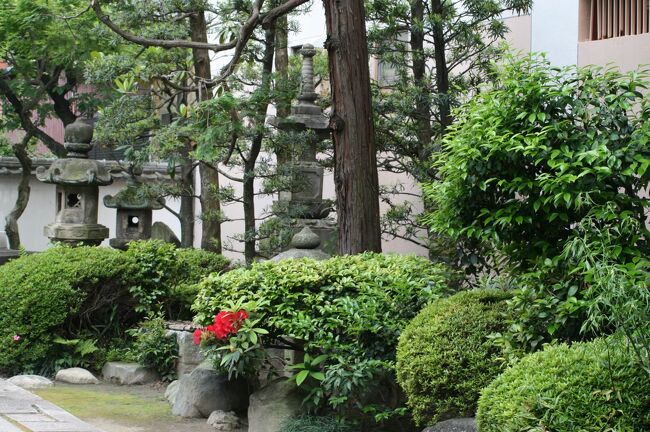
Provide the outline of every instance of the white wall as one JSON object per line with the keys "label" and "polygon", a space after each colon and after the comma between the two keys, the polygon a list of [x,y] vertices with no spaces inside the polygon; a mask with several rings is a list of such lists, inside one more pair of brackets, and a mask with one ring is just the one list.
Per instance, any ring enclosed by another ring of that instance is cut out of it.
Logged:
{"label": "white wall", "polygon": [[[19,231],[21,238],[21,242],[28,251],[38,251],[46,249],[49,244],[49,240],[43,233],[43,227],[55,220],[55,185],[43,183],[32,176],[30,183],[31,191],[29,203],[25,211],[19,220]],[[14,205],[17,194],[17,187],[20,176],[16,175],[1,175],[0,180],[0,230],[4,228],[4,219]],[[114,195],[125,186],[125,181],[121,179],[108,186],[100,187],[99,202],[98,223],[107,226],[111,237],[115,236],[115,209],[106,208],[103,204],[103,198],[107,195]],[[153,222],[161,221],[168,225],[179,235],[180,231],[180,224],[177,218],[165,209],[153,212]],[[176,211],[181,206],[179,201],[168,200],[167,204]],[[108,240],[105,240],[101,245],[108,246]]]}
{"label": "white wall", "polygon": [[578,0],[537,0],[533,2],[531,48],[533,52],[548,52],[549,59],[554,65],[563,66],[576,64],[578,55]]}

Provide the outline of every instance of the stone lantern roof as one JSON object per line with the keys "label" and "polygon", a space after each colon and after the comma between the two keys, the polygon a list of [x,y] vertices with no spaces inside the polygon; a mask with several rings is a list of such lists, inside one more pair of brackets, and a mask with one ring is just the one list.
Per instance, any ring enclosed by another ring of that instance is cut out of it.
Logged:
{"label": "stone lantern roof", "polygon": [[142,184],[132,172],[126,187],[113,196],[109,195],[105,196],[103,200],[104,205],[109,208],[132,210],[159,210],[163,208],[165,202],[163,198],[154,198],[143,195],[139,193],[141,189]]}
{"label": "stone lantern roof", "polygon": [[111,174],[103,164],[95,160],[88,159],[88,153],[92,148],[93,126],[78,117],[73,123],[65,127],[64,145],[68,153],[67,157],[55,160],[49,168],[41,166],[36,170],[36,177],[42,182],[62,185],[77,186],[103,186],[111,184],[113,180]]}

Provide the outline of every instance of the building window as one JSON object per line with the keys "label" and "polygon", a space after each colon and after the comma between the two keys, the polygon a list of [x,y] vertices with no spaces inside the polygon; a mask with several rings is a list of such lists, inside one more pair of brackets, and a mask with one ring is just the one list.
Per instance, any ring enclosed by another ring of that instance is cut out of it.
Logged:
{"label": "building window", "polygon": [[581,4],[583,8],[583,17],[588,18],[582,21],[586,27],[583,33],[584,39],[593,41],[625,36],[637,35],[650,32],[649,18],[649,6],[650,0],[583,0]]}

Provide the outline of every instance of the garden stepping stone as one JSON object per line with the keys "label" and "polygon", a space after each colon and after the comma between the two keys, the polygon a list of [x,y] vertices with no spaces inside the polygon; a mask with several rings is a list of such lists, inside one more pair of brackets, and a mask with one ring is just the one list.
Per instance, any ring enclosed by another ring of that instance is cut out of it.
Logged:
{"label": "garden stepping stone", "polygon": [[477,432],[477,428],[476,423],[474,418],[457,418],[444,421],[436,424],[435,426],[424,429],[422,432]]}
{"label": "garden stepping stone", "polygon": [[53,404],[5,380],[0,379],[0,432],[7,432],[102,432],[101,430],[82,421]]}
{"label": "garden stepping stone", "polygon": [[53,382],[49,379],[45,377],[37,375],[17,375],[10,378],[9,377],[8,382],[12,384],[27,390],[33,390],[45,388],[53,386]]}
{"label": "garden stepping stone", "polygon": [[114,362],[107,362],[102,369],[102,374],[105,381],[122,385],[133,385],[146,384],[158,381],[159,377],[154,371],[136,363]]}
{"label": "garden stepping stone", "polygon": [[85,369],[77,367],[73,367],[75,368],[62,369],[58,371],[55,377],[55,381],[73,384],[99,384],[99,381],[92,373]]}

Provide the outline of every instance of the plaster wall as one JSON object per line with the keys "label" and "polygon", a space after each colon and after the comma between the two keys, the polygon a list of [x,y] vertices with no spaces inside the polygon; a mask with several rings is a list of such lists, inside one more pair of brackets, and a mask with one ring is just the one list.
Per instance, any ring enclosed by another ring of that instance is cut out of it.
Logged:
{"label": "plaster wall", "polygon": [[538,0],[533,3],[531,32],[531,50],[535,52],[546,52],[551,62],[556,65],[561,66],[576,64],[578,56],[578,38],[579,0]]}
{"label": "plaster wall", "polygon": [[[55,185],[42,183],[33,176],[30,181],[31,193],[27,208],[19,220],[19,230],[22,244],[28,251],[38,251],[46,249],[49,245],[49,240],[43,233],[43,227],[55,220]],[[116,213],[114,209],[110,209],[103,206],[103,198],[107,195],[114,195],[125,186],[125,180],[119,179],[111,185],[99,188],[99,202],[98,223],[108,227],[112,238],[115,234]],[[17,195],[18,175],[2,175],[0,179],[0,227],[4,227],[4,218],[13,207]],[[180,235],[180,224],[177,218],[168,211],[163,209],[153,212],[153,222],[162,221]],[[176,211],[180,206],[180,201],[167,200],[167,204]],[[101,246],[108,246],[108,240],[104,240]]]}

